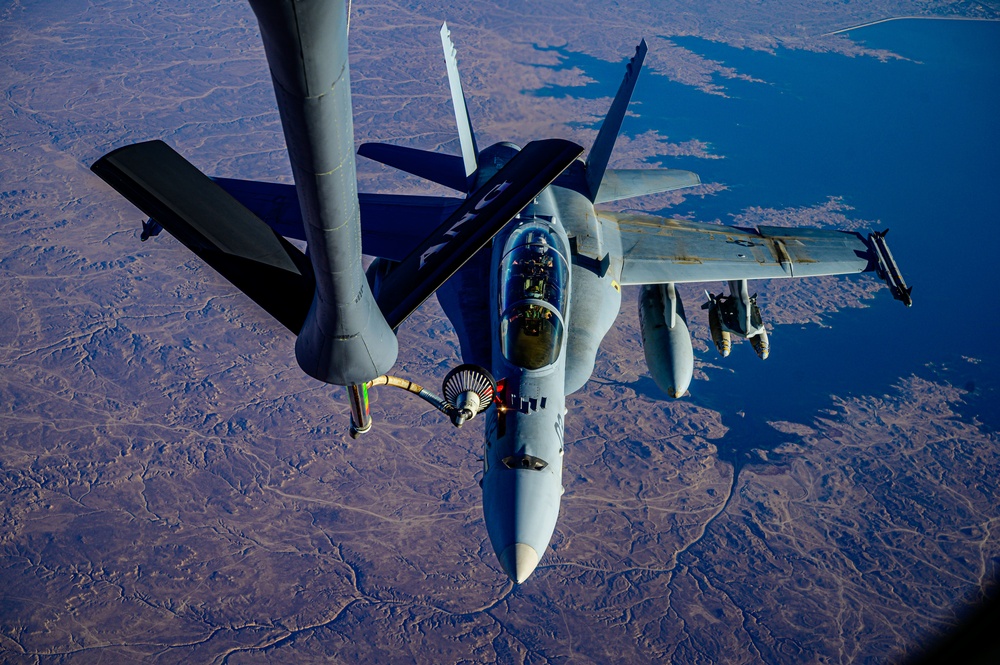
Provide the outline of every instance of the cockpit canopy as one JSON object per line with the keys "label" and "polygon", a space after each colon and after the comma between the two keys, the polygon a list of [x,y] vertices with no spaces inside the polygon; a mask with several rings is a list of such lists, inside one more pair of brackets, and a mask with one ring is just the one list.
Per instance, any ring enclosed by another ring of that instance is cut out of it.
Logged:
{"label": "cockpit canopy", "polygon": [[512,233],[507,243],[501,270],[501,347],[504,357],[513,364],[526,369],[538,369],[553,364],[558,358],[564,334],[563,314],[566,309],[567,288],[569,281],[569,269],[563,253],[559,251],[560,241],[547,224],[537,222],[522,225]]}

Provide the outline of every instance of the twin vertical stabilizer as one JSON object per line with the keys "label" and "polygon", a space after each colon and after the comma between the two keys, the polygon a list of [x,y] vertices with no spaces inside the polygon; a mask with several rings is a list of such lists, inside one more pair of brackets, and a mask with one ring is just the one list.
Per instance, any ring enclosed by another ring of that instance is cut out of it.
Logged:
{"label": "twin vertical stabilizer", "polygon": [[626,73],[587,158],[585,168],[587,193],[591,201],[596,204],[680,189],[700,184],[700,178],[693,172],[674,169],[634,169],[626,170],[606,169],[630,102],[647,50],[646,42],[642,40],[626,67]]}
{"label": "twin vertical stabilizer", "polygon": [[443,23],[440,33],[445,57],[451,94],[459,135],[464,165],[467,178],[471,178],[478,169],[478,151],[466,103],[458,69],[456,56],[457,52],[455,47],[450,38],[450,32],[447,23]]}
{"label": "twin vertical stabilizer", "polygon": [[644,38],[637,47],[635,56],[628,63],[625,76],[588,156],[586,163],[587,183],[592,201],[596,198],[625,115],[640,71],[647,51]]}

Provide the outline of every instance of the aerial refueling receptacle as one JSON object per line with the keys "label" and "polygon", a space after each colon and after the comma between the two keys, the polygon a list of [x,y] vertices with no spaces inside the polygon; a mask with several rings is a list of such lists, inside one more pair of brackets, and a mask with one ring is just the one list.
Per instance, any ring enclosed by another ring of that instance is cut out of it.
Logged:
{"label": "aerial refueling receptacle", "polygon": [[351,409],[350,437],[355,438],[371,429],[372,420],[370,415],[368,389],[374,386],[385,385],[397,387],[420,397],[448,416],[457,428],[491,406],[498,385],[490,372],[478,365],[464,364],[452,369],[442,383],[443,398],[427,390],[422,386],[406,379],[388,375],[382,375],[359,386],[347,386]]}

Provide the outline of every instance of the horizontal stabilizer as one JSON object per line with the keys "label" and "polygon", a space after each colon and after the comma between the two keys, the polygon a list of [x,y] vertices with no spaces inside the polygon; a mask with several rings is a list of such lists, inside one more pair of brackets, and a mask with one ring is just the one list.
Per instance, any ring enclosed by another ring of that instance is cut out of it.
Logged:
{"label": "horizontal stabilizer", "polygon": [[[465,200],[459,198],[361,193],[359,199],[361,213],[362,251],[368,255],[401,262],[434,229],[438,227]],[[294,185],[220,178],[214,178],[215,182],[260,218],[277,233],[287,238],[306,241],[299,204]]]}
{"label": "horizontal stabilizer", "polygon": [[358,151],[359,155],[397,169],[464,193],[468,190],[464,164],[461,157],[383,143],[364,143]]}
{"label": "horizontal stabilizer", "polygon": [[395,329],[468,260],[491,240],[494,236],[582,153],[581,146],[561,139],[549,139],[530,143],[518,153],[485,184],[474,193],[437,229],[386,277],[375,297],[389,325]]}
{"label": "horizontal stabilizer", "polygon": [[701,184],[699,176],[689,171],[670,169],[645,169],[625,170],[607,169],[594,201],[595,204],[620,200],[645,195],[671,191]]}
{"label": "horizontal stabilizer", "polygon": [[152,141],[119,148],[100,158],[90,169],[294,333],[298,333],[312,303],[315,286],[311,265],[308,258],[195,167],[162,141]]}

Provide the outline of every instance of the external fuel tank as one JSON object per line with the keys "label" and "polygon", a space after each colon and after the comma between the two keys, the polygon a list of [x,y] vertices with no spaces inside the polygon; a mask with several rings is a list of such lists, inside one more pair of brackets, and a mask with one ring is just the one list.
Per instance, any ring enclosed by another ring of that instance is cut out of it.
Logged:
{"label": "external fuel tank", "polygon": [[693,373],[693,350],[681,299],[673,283],[644,285],[640,290],[639,309],[644,355],[651,375],[658,387],[671,397],[678,398],[684,395],[690,384]]}

